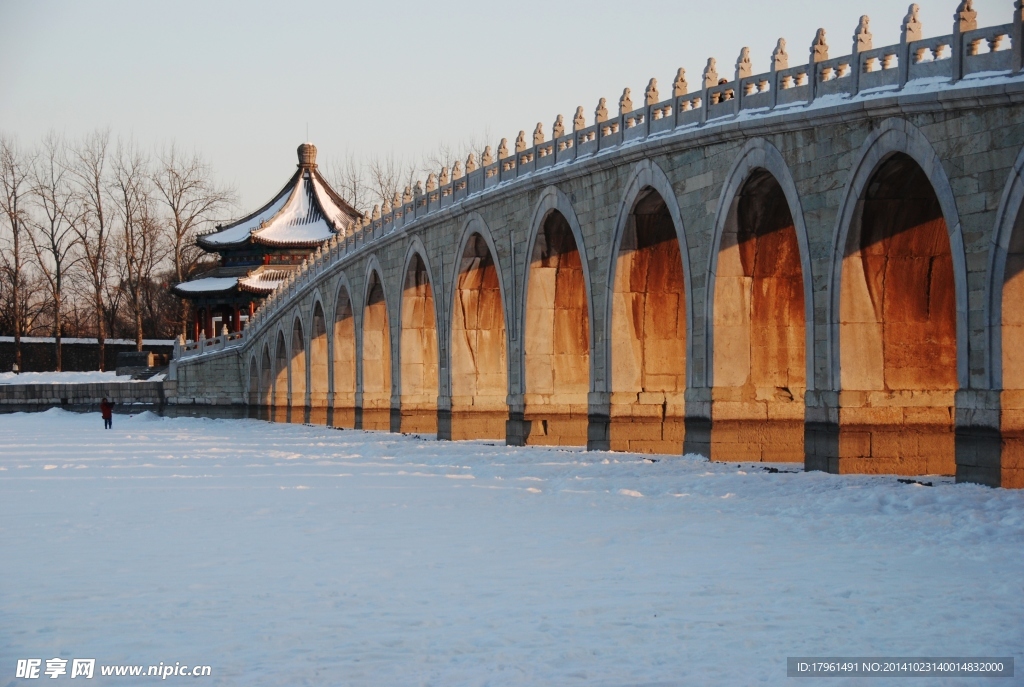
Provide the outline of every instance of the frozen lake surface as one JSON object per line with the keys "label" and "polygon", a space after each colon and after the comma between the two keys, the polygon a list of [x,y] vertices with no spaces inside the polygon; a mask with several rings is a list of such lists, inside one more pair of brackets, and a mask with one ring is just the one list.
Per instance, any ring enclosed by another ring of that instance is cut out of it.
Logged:
{"label": "frozen lake surface", "polygon": [[[660,457],[493,445],[254,421],[115,416],[113,431],[103,431],[100,417],[55,411],[0,416],[0,685],[31,683],[14,679],[17,658],[94,657],[98,664],[205,664],[213,667],[210,678],[168,678],[167,684],[280,685],[596,685],[786,684],[786,656],[1016,656],[1018,677],[1024,670],[1024,493],[953,484],[949,478],[920,478],[935,485],[902,484],[894,477],[832,476],[814,472],[770,473],[762,465],[709,463],[697,457]],[[100,678],[92,684],[129,684],[125,678]],[[865,682],[831,679],[830,686]]]}

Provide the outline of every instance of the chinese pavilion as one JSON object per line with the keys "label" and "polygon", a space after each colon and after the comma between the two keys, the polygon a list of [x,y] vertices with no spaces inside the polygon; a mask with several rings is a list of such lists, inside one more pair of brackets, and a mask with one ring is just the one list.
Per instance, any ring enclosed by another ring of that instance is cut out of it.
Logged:
{"label": "chinese pavilion", "polygon": [[229,331],[240,331],[245,321],[253,314],[258,303],[268,295],[319,246],[337,235],[344,237],[357,228],[361,215],[332,189],[317,169],[315,145],[304,143],[298,147],[298,169],[281,191],[268,203],[255,212],[198,237],[195,243],[207,252],[219,254],[219,263],[215,268],[173,287],[173,293],[191,302],[193,337],[198,340],[202,331],[209,337],[217,335],[225,325]]}

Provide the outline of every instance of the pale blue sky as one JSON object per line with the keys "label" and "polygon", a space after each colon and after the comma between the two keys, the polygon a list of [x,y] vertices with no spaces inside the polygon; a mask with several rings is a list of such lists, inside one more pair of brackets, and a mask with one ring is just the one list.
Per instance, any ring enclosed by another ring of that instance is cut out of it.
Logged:
{"label": "pale blue sky", "polygon": [[[543,121],[547,134],[558,112],[570,119],[577,105],[584,105],[589,121],[599,96],[608,98],[610,110],[626,85],[639,102],[649,77],[657,77],[663,94],[668,92],[677,67],[686,67],[690,84],[698,84],[707,57],[716,56],[722,76],[730,74],[741,46],[751,47],[755,72],[765,71],[777,37],[786,37],[792,64],[804,60],[817,27],[826,27],[832,55],[848,54],[859,15],[869,14],[876,47],[895,42],[908,2],[887,0],[647,0],[640,2],[571,2],[523,0],[514,4],[465,0],[429,2],[234,2],[179,0],[168,2],[0,0],[0,129],[31,145],[52,128],[74,137],[102,126],[152,147],[172,140],[204,153],[221,179],[237,186],[243,209],[254,209],[280,187],[293,169],[296,146],[308,136],[319,147],[321,164],[350,152],[359,155],[393,152],[417,158],[444,143],[452,144],[488,133],[490,145]],[[925,36],[950,33],[956,0],[919,0]],[[1010,22],[1013,0],[975,0],[981,26]]]}

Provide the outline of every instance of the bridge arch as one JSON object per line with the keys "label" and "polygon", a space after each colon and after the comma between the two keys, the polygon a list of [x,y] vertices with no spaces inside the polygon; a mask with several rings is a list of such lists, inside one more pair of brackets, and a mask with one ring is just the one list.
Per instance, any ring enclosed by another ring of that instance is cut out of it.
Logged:
{"label": "bridge arch", "polygon": [[376,255],[371,255],[367,262],[362,303],[361,351],[359,356],[361,373],[360,377],[362,397],[362,428],[372,430],[391,430],[392,364],[390,313],[382,269]]}
{"label": "bridge arch", "polygon": [[249,358],[247,380],[247,390],[246,403],[251,407],[255,407],[259,405],[260,401],[260,370],[257,355],[254,351]]}
{"label": "bridge arch", "polygon": [[[271,405],[275,408],[287,408],[290,383],[289,377],[290,373],[288,343],[283,327],[279,323],[276,328],[273,369],[273,388]],[[274,416],[278,416],[275,411]]]}
{"label": "bridge arch", "polygon": [[329,375],[333,424],[342,427],[355,427],[357,399],[357,314],[353,305],[351,284],[344,272],[339,272],[332,311],[329,341]]}
{"label": "bridge arch", "polygon": [[556,187],[548,186],[541,194],[533,211],[527,243],[525,274],[520,301],[521,354],[516,361],[524,395],[524,417],[527,423],[526,444],[586,445],[588,425],[588,393],[594,390],[594,327],[591,321],[594,310],[588,255],[582,231],[570,199]]}
{"label": "bridge arch", "polygon": [[999,391],[999,429],[1001,433],[1000,482],[1002,486],[1024,488],[1024,359],[1021,354],[1024,349],[1024,148],[1015,161],[1003,190],[997,212],[989,258],[986,310],[989,388]]}
{"label": "bridge arch", "polygon": [[604,446],[612,449],[676,454],[682,450],[685,415],[685,391],[692,381],[692,317],[689,257],[683,223],[674,190],[665,172],[648,158],[637,163],[626,185],[616,221],[605,301],[604,341],[605,377],[601,382],[608,391],[609,425]]}
{"label": "bridge arch", "polygon": [[307,385],[308,393],[308,404],[310,408],[322,408],[326,407],[330,391],[329,367],[329,351],[330,347],[326,313],[323,303],[323,298],[319,289],[315,289],[309,319],[309,342],[308,346],[309,356]]}
{"label": "bridge arch", "polygon": [[813,389],[813,340],[814,326],[811,270],[807,234],[799,195],[788,166],[779,151],[765,139],[753,139],[744,146],[728,173],[719,198],[709,260],[707,288],[705,292],[706,384],[712,391],[712,420],[711,453],[713,459],[800,462],[804,459],[804,397],[806,389]]}
{"label": "bridge arch", "polygon": [[437,433],[437,401],[439,393],[439,376],[440,372],[438,318],[433,274],[425,247],[418,236],[413,236],[406,254],[402,273],[403,278],[399,303],[400,340],[399,345],[399,374],[395,381],[396,393],[400,396],[401,412],[401,432]]}
{"label": "bridge arch", "polygon": [[262,354],[260,360],[260,396],[259,403],[261,406],[270,407],[274,401],[272,396],[274,379],[273,370],[273,360],[269,342],[264,338],[262,349]]}
{"label": "bridge arch", "polygon": [[289,385],[288,406],[295,408],[303,408],[307,405],[306,400],[308,365],[306,334],[308,327],[304,326],[300,310],[296,309],[292,316],[291,336],[289,344],[289,352],[288,371]]}
{"label": "bridge arch", "polygon": [[505,438],[508,415],[508,353],[509,349],[504,278],[496,248],[490,231],[482,217],[474,211],[464,221],[452,273],[452,287],[448,311],[450,315],[449,377],[452,421],[451,434],[453,439],[482,438]]}
{"label": "bridge arch", "polygon": [[[1018,263],[1019,248],[1013,244],[1022,233],[1024,222],[1024,148],[1018,155],[1005,184],[997,211],[989,256],[986,319],[989,332],[987,344],[989,352],[988,368],[990,387],[996,389],[1005,389],[1004,377],[1006,361],[1004,353],[1008,339],[1016,344],[1018,331],[1008,332],[1003,329],[1018,325],[1018,321],[1008,322],[1004,310],[1007,293],[1017,296],[1017,277],[1022,271]],[[1007,356],[1013,352],[1006,351]]]}
{"label": "bridge arch", "polygon": [[837,471],[933,473],[955,473],[955,392],[968,386],[967,287],[965,254],[956,202],[941,162],[925,136],[904,120],[890,119],[882,123],[866,140],[852,171],[840,209],[832,265],[829,341],[831,381],[839,393],[839,446]]}

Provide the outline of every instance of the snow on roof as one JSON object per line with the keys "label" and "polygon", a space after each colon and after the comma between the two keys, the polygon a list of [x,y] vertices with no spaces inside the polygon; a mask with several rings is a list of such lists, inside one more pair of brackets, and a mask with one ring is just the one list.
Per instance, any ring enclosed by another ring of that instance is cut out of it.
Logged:
{"label": "snow on roof", "polygon": [[269,293],[276,289],[289,275],[291,271],[270,269],[262,269],[256,271],[249,275],[238,280],[239,288],[244,291],[259,293],[264,294]]}
{"label": "snow on roof", "polygon": [[174,287],[176,291],[184,293],[192,293],[221,292],[226,291],[236,286],[239,280],[235,277],[206,277],[180,283]]}
{"label": "snow on roof", "polygon": [[312,185],[320,205],[331,224],[344,235],[345,231],[351,223],[352,219],[343,209],[337,205],[325,186],[321,181],[318,175],[313,175],[312,180]]}
{"label": "snow on roof", "polygon": [[317,197],[310,171],[304,171],[299,178],[288,200],[276,215],[259,228],[252,232],[252,238],[260,243],[272,245],[318,244],[333,237],[337,231],[327,222],[321,200]]}
{"label": "snow on roof", "polygon": [[299,169],[271,202],[248,216],[222,227],[216,231],[199,237],[197,241],[204,248],[215,250],[221,247],[242,245],[251,240],[267,245],[280,246],[314,247],[340,233],[344,235],[360,214],[333,191],[319,173],[315,163],[315,146],[306,142],[299,147]]}
{"label": "snow on roof", "polygon": [[234,224],[227,226],[216,232],[202,236],[199,241],[210,246],[218,246],[242,243],[248,240],[252,231],[259,228],[262,223],[271,219],[284,207],[294,190],[294,185],[291,180],[268,205]]}

